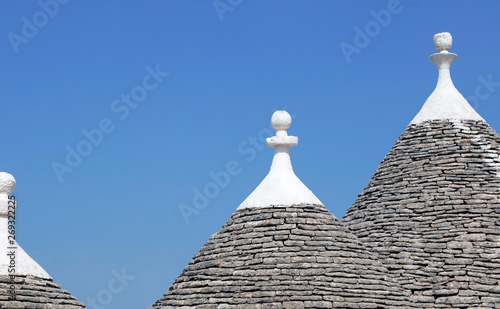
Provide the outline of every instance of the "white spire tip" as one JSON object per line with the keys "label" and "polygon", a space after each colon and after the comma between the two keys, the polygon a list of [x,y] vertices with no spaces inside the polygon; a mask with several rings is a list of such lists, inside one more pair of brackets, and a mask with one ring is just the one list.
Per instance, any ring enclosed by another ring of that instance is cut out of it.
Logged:
{"label": "white spire tip", "polygon": [[16,185],[16,183],[15,179],[11,174],[4,172],[0,172],[0,194],[5,194],[9,195],[14,189]]}
{"label": "white spire tip", "polygon": [[439,72],[437,84],[435,89],[426,101],[419,112],[411,122],[411,124],[419,124],[429,120],[470,120],[485,121],[472,107],[463,96],[456,88],[453,83],[450,74],[450,66],[457,57],[456,54],[448,52],[452,45],[452,38],[451,34],[447,32],[435,34],[433,39],[435,47],[441,53],[434,53],[429,58],[436,66]]}
{"label": "white spire tip", "polygon": [[272,114],[271,123],[276,130],[276,135],[266,139],[267,146],[276,148],[270,170],[268,174],[255,190],[248,196],[238,208],[239,209],[259,207],[284,206],[307,204],[311,204],[322,205],[318,198],[303,184],[293,171],[289,151],[289,147],[298,145],[298,137],[294,136],[288,136],[286,131],[292,123],[292,119],[289,113],[280,109]]}
{"label": "white spire tip", "polygon": [[289,113],[283,110],[279,110],[275,112],[274,112],[271,119],[271,123],[274,129],[279,130],[287,130],[291,125],[292,121],[291,117]]}
{"label": "white spire tip", "polygon": [[452,37],[450,33],[446,32],[442,32],[442,33],[435,34],[433,38],[435,48],[441,52],[443,53],[447,53],[448,51],[452,46]]}

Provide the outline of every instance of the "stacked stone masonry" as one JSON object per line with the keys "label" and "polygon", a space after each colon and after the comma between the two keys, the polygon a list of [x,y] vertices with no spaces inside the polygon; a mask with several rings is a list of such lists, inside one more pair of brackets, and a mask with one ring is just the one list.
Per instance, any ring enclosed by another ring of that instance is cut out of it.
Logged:
{"label": "stacked stone masonry", "polygon": [[408,308],[408,292],[399,287],[377,259],[376,255],[372,254],[322,205],[296,205],[283,207],[248,208],[236,211],[226,225],[204,245],[162,298],[157,301],[151,308],[196,308],[200,309],[237,308]]}
{"label": "stacked stone masonry", "polygon": [[80,302],[67,291],[62,289],[59,285],[49,280],[31,276],[16,275],[14,281],[15,295],[15,300],[10,300],[9,296],[11,291],[12,286],[11,279],[4,274],[0,278],[0,309],[78,309],[85,308],[84,304]]}
{"label": "stacked stone masonry", "polygon": [[403,287],[411,291],[411,299],[418,308],[500,308],[500,136],[484,121],[461,121],[435,120],[407,127],[383,161],[366,187],[342,220],[350,230],[375,252]]}

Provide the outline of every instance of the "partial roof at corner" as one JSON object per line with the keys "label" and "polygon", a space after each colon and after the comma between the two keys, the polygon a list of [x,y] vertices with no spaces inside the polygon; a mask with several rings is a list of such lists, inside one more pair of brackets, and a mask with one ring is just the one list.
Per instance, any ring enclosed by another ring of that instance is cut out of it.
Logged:
{"label": "partial roof at corner", "polygon": [[[51,279],[50,275],[36,262],[25,252],[15,239],[16,234],[15,225],[15,212],[18,204],[8,198],[16,185],[15,178],[10,174],[4,172],[0,172],[0,251],[5,252],[11,251],[15,252],[15,259],[14,268],[12,268],[11,258],[6,254],[0,254],[0,275],[8,275],[12,273],[12,269],[14,269],[16,274],[31,275],[42,278]],[[9,266],[11,267],[9,272]]]}

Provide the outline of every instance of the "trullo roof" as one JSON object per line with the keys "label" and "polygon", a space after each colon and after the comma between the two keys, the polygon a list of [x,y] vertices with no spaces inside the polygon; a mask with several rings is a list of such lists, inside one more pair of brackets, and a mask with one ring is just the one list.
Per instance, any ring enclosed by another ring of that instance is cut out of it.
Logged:
{"label": "trullo roof", "polygon": [[452,84],[449,67],[458,55],[447,52],[451,45],[451,34],[441,33],[434,36],[435,46],[440,52],[429,57],[439,69],[439,76],[436,88],[427,100],[419,113],[408,126],[379,166],[366,188],[360,194],[343,219],[352,232],[374,251],[397,278],[401,285],[412,293],[411,299],[421,308],[500,308],[500,137],[474,110]]}
{"label": "trullo roof", "polygon": [[272,116],[272,125],[277,131],[276,136],[267,139],[268,146],[276,148],[270,173],[257,188],[240,206],[221,230],[210,238],[171,286],[167,293],[149,308],[351,308],[408,308],[408,293],[398,286],[378,260],[376,255],[366,250],[362,243],[343,226],[296,176],[291,166],[288,148],[297,144],[297,138],[289,136],[286,131],[291,123],[290,115],[282,110]]}
{"label": "trullo roof", "polygon": [[0,309],[78,309],[85,308],[84,304],[80,302],[67,291],[62,289],[58,284],[54,283],[52,279],[45,270],[28,255],[15,240],[16,232],[16,220],[15,216],[17,209],[17,204],[13,198],[9,198],[16,184],[14,177],[8,173],[0,172],[0,247],[1,251],[0,256]]}

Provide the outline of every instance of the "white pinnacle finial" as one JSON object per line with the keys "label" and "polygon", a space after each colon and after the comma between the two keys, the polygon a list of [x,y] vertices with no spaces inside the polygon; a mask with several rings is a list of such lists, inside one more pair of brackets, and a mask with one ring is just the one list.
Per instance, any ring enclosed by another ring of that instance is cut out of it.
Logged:
{"label": "white pinnacle finial", "polygon": [[419,124],[426,121],[435,120],[484,120],[470,105],[462,95],[455,87],[452,81],[450,73],[450,67],[453,62],[457,58],[456,54],[448,52],[452,45],[452,35],[446,32],[435,34],[433,39],[435,48],[441,52],[430,55],[430,60],[436,65],[439,71],[438,81],[435,89],[431,95],[430,95],[421,109],[410,124]]}
{"label": "white pinnacle finial", "polygon": [[442,53],[448,53],[448,50],[451,49],[452,45],[452,37],[450,33],[446,32],[442,32],[442,33],[435,34],[433,38],[435,48]]}
{"label": "white pinnacle finial", "polygon": [[7,196],[11,194],[14,189],[16,185],[16,183],[15,179],[11,174],[4,172],[0,172],[0,195]]}
{"label": "white pinnacle finial", "polygon": [[7,216],[8,214],[8,208],[9,196],[15,188],[16,184],[15,178],[10,174],[5,172],[0,172],[0,215]]}
{"label": "white pinnacle finial", "polygon": [[287,130],[291,125],[292,121],[291,117],[288,112],[281,110],[274,112],[271,119],[271,123],[274,129],[279,130]]}
{"label": "white pinnacle finial", "polygon": [[[13,275],[14,270],[15,274],[26,275],[32,275],[37,277],[51,279],[47,272],[26,253],[14,238],[18,231],[16,228],[16,214],[17,204],[14,200],[10,200],[9,197],[16,185],[15,179],[10,173],[0,172],[0,251],[4,252],[0,254],[0,275]],[[14,252],[14,254],[8,255],[6,254]]]}
{"label": "white pinnacle finial", "polygon": [[271,123],[274,129],[276,129],[276,135],[272,137],[266,139],[267,146],[269,147],[288,146],[286,147],[295,146],[298,144],[298,138],[293,136],[288,136],[287,131],[286,131],[291,125],[292,121],[291,117],[288,112],[281,110],[274,112],[271,119]]}
{"label": "white pinnacle finial", "polygon": [[237,209],[257,207],[282,206],[286,206],[302,204],[322,204],[319,200],[300,180],[294,173],[291,163],[289,152],[289,147],[294,146],[298,144],[298,138],[294,136],[288,136],[287,131],[292,122],[291,116],[285,111],[277,111],[272,115],[271,122],[272,126],[276,129],[276,135],[266,139],[267,146],[276,148],[269,174],[265,178],[259,185]]}

